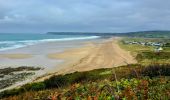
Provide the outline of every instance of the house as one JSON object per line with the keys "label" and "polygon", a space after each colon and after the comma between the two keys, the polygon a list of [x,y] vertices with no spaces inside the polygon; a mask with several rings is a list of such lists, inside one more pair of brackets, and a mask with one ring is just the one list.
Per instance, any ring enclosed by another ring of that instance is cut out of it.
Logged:
{"label": "house", "polygon": [[145,46],[153,46],[160,47],[164,45],[166,43],[154,42],[145,42],[131,41],[124,41],[125,44],[135,44]]}
{"label": "house", "polygon": [[159,43],[155,43],[152,45],[157,46],[161,46],[161,44]]}
{"label": "house", "polygon": [[158,50],[161,51],[164,49],[161,47],[159,47]]}
{"label": "house", "polygon": [[163,51],[163,48],[161,47],[159,47],[155,49],[155,52],[159,52]]}
{"label": "house", "polygon": [[143,42],[139,43],[144,46],[147,44]]}

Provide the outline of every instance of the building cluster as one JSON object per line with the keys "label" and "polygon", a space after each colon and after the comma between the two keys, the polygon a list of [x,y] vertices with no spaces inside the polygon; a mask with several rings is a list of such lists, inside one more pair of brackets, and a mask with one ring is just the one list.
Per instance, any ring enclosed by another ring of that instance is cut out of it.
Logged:
{"label": "building cluster", "polygon": [[124,41],[125,44],[136,44],[146,46],[155,46],[160,47],[164,45],[166,43],[156,42],[147,42],[133,41]]}
{"label": "building cluster", "polygon": [[163,46],[164,46],[168,43],[155,42],[147,42],[133,41],[124,41],[125,44],[135,44],[145,46],[154,46],[155,48],[155,50],[153,51],[157,52],[161,52],[163,50]]}

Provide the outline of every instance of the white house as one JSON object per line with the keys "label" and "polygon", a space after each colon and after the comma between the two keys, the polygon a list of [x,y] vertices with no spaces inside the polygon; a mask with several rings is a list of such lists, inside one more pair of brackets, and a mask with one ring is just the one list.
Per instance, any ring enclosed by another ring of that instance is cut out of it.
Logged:
{"label": "white house", "polygon": [[157,48],[156,47],[155,52],[160,52],[164,49],[161,47]]}

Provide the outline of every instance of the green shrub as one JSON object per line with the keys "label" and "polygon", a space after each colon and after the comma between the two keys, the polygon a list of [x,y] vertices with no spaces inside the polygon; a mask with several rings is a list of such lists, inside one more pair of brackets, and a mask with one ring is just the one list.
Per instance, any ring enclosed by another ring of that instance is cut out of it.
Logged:
{"label": "green shrub", "polygon": [[141,74],[144,76],[154,77],[157,76],[170,76],[170,65],[151,65],[142,69]]}
{"label": "green shrub", "polygon": [[163,59],[170,59],[170,52],[142,52],[138,54],[137,53],[136,59],[139,61],[141,61],[145,59],[151,59],[149,60],[156,59],[158,60]]}
{"label": "green shrub", "polygon": [[53,76],[49,79],[45,80],[44,82],[47,88],[57,88],[65,86],[68,84],[68,80],[67,77],[66,77],[62,75],[56,75],[58,76]]}
{"label": "green shrub", "polygon": [[0,98],[12,96],[21,94],[23,91],[20,89],[14,89],[10,90],[6,90],[0,93]]}
{"label": "green shrub", "polygon": [[42,90],[46,88],[46,85],[44,83],[40,82],[38,83],[32,83],[31,86],[31,90],[38,91],[38,90]]}
{"label": "green shrub", "polygon": [[157,64],[152,64],[154,65],[142,66],[141,66],[137,68],[132,68],[134,69],[130,72],[129,76],[132,77],[136,77],[136,74],[141,77],[147,76],[151,78],[153,77],[162,76],[170,76],[170,64],[163,64],[165,65]]}

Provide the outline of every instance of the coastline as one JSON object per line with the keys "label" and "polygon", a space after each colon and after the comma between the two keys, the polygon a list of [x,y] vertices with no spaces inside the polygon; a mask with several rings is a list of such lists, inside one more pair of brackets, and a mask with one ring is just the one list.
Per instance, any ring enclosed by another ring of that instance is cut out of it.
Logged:
{"label": "coastline", "polygon": [[78,71],[87,71],[95,69],[105,68],[109,68],[130,64],[136,63],[136,60],[131,56],[130,52],[124,50],[120,48],[117,42],[121,39],[116,37],[105,41],[98,43],[91,42],[80,48],[71,49],[64,52],[63,53],[49,54],[48,57],[52,59],[64,59],[65,62],[60,64],[60,67],[61,65],[63,69],[58,72],[60,74],[70,73]]}
{"label": "coastline", "polygon": [[110,39],[104,39],[103,41],[97,42],[93,42],[87,43],[82,47],[70,49],[65,51],[61,53],[54,53],[48,54],[48,57],[51,59],[60,59],[64,60],[64,62],[58,65],[61,66],[56,68],[58,69],[53,69],[57,72],[51,71],[51,74],[49,74],[45,76],[37,78],[35,81],[42,81],[46,79],[47,79],[53,75],[64,74],[72,73],[78,71],[78,72],[94,70],[95,69],[105,68],[109,68],[121,66],[129,64],[133,64],[137,63],[137,62],[133,56],[131,55],[129,51],[126,51],[119,47],[118,42],[121,38],[117,37],[114,37]]}
{"label": "coastline", "polygon": [[80,48],[84,46],[87,42],[98,41],[102,40],[99,38],[97,39],[78,40],[55,42],[49,42],[33,45],[17,49],[4,51],[0,51],[0,69],[9,68],[17,68],[22,66],[31,67],[38,67],[43,69],[36,72],[34,73],[36,74],[23,81],[19,81],[16,83],[6,88],[0,90],[1,91],[8,89],[10,89],[21,86],[27,83],[29,83],[35,80],[36,78],[48,75],[49,74],[54,70],[54,72],[58,71],[59,64],[64,62],[64,60],[60,59],[49,59],[47,56],[48,54],[53,53],[61,53],[65,51],[66,50],[70,50],[76,48]]}
{"label": "coastline", "polygon": [[[34,81],[43,81],[43,80],[48,78],[53,75],[60,74],[65,74],[74,72],[79,71],[87,71],[95,69],[104,68],[108,68],[115,67],[123,65],[134,63],[136,63],[136,62],[129,52],[124,50],[119,47],[117,43],[120,38],[116,37],[115,37],[107,39],[103,38],[102,38],[90,40],[72,41],[60,42],[50,42],[42,44],[38,44],[33,46],[29,46],[24,48],[13,50],[6,52],[2,53],[9,55],[7,56],[18,54],[19,55],[24,54],[22,53],[32,55],[28,58],[19,59],[16,57],[12,59],[8,58],[4,58],[3,61],[4,65],[12,67],[25,66],[32,66],[44,68],[44,70],[42,70],[37,73],[33,77],[30,81],[26,80],[18,84],[13,85],[9,88],[13,88]],[[43,52],[41,49],[44,48]],[[6,63],[9,62],[11,63]],[[15,66],[10,66],[13,65]]]}

